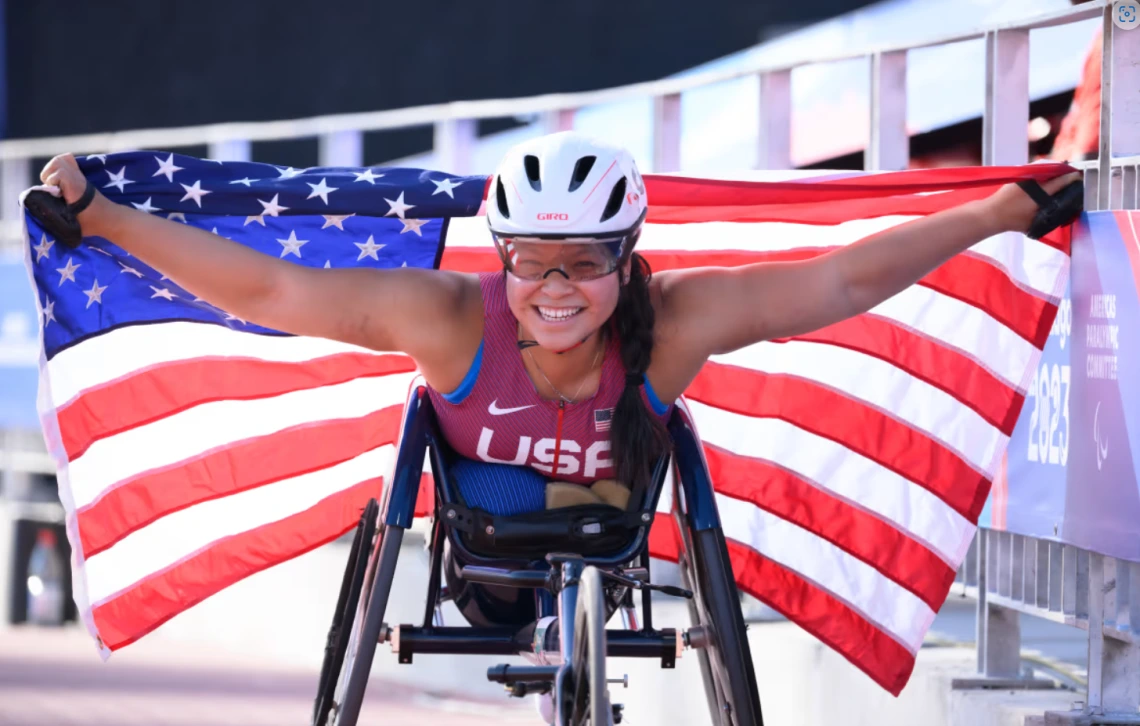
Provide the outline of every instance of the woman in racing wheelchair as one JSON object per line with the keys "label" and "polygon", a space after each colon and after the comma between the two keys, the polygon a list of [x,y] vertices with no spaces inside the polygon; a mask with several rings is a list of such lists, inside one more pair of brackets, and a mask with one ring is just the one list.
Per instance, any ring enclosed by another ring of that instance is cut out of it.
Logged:
{"label": "woman in racing wheelchair", "polygon": [[[849,246],[807,260],[667,271],[654,275],[635,249],[648,208],[645,185],[629,152],[569,131],[528,141],[508,152],[491,181],[485,211],[503,270],[480,275],[425,269],[318,269],[295,265],[258,253],[213,234],[110,202],[90,188],[70,154],[56,157],[43,168],[41,181],[60,186],[64,200],[76,208],[84,234],[104,237],[172,279],[188,291],[242,319],[292,334],[329,338],[380,351],[402,351],[413,358],[423,376],[443,440],[454,453],[450,475],[466,507],[504,516],[590,503],[625,508],[632,489],[642,489],[671,442],[665,426],[673,406],[708,359],[761,341],[806,333],[866,311],[921,279],[948,259],[986,238],[1007,231],[1026,232],[1050,196],[1078,178],[1072,174],[1050,179],[1040,190],[1007,185],[991,196],[890,228]],[[729,684],[741,723],[760,722],[755,689],[750,663],[745,666],[750,685]]]}

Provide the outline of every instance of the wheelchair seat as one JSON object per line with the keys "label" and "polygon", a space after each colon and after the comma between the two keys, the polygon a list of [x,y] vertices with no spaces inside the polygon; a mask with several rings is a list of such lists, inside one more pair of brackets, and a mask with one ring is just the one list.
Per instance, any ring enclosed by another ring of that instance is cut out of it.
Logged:
{"label": "wheelchair seat", "polygon": [[[557,552],[578,554],[593,564],[624,565],[634,562],[647,553],[649,531],[668,468],[669,456],[665,455],[657,463],[650,483],[633,488],[626,511],[607,504],[587,504],[500,516],[466,504],[451,470],[459,457],[441,435],[428,396],[419,398],[419,415],[426,424],[424,432],[435,485],[435,517],[443,536],[433,538],[433,546],[443,546],[442,571],[452,601],[472,627],[521,626],[532,623],[554,604],[540,604],[547,592],[471,583],[462,580],[462,567],[472,565],[511,569],[547,569],[546,555]],[[607,618],[618,609],[618,601],[608,601]]]}

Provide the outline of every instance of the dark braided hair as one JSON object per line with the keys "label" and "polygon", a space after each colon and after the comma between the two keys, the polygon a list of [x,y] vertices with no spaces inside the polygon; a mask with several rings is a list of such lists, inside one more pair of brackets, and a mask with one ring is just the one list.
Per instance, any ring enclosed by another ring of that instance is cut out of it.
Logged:
{"label": "dark braided hair", "polygon": [[668,448],[669,438],[664,425],[647,407],[641,396],[641,381],[650,364],[654,337],[655,312],[651,301],[649,283],[652,273],[649,265],[641,255],[634,253],[631,258],[629,279],[621,288],[616,309],[612,319],[620,344],[621,359],[627,375],[625,387],[615,408],[611,428],[611,444],[617,479],[631,487],[640,482],[648,484],[656,461]]}

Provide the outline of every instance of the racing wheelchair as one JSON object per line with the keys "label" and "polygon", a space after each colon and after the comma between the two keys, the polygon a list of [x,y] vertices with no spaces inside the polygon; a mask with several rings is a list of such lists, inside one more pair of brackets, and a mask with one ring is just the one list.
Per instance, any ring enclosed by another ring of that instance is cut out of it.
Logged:
{"label": "racing wheelchair", "polygon": [[[762,725],[759,695],[737,591],[700,442],[684,413],[676,409],[668,425],[673,450],[656,462],[651,483],[633,491],[626,511],[605,504],[588,504],[511,516],[496,516],[465,505],[449,472],[454,456],[439,432],[430,400],[422,387],[412,393],[405,409],[394,472],[379,501],[369,500],[355,533],[327,642],[313,714],[313,726],[356,726],[377,645],[389,644],[401,663],[411,663],[415,653],[526,656],[535,666],[501,665],[488,669],[487,679],[503,684],[513,696],[551,692],[557,726],[620,724],[622,706],[609,702],[605,656],[659,658],[663,668],[672,668],[684,649],[692,649],[698,657],[713,723],[722,726]],[[422,626],[390,624],[384,619],[404,531],[411,527],[426,454],[429,459],[435,487],[428,548],[430,572]],[[649,533],[670,467],[673,472],[673,513],[681,538],[679,565],[683,588],[650,583]],[[655,590],[687,599],[691,627],[682,631],[653,628],[651,591]],[[433,618],[441,602],[452,600],[469,623],[469,627],[444,627]],[[620,609],[626,629],[606,629],[606,623]],[[633,591],[641,591],[641,624],[638,628]]]}

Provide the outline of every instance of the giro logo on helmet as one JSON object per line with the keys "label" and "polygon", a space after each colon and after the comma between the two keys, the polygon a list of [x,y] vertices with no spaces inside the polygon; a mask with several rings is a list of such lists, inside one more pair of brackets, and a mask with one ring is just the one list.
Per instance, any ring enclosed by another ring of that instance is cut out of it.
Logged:
{"label": "giro logo on helmet", "polygon": [[554,220],[561,221],[568,221],[570,216],[566,213],[538,213],[535,218],[540,221],[550,221]]}

